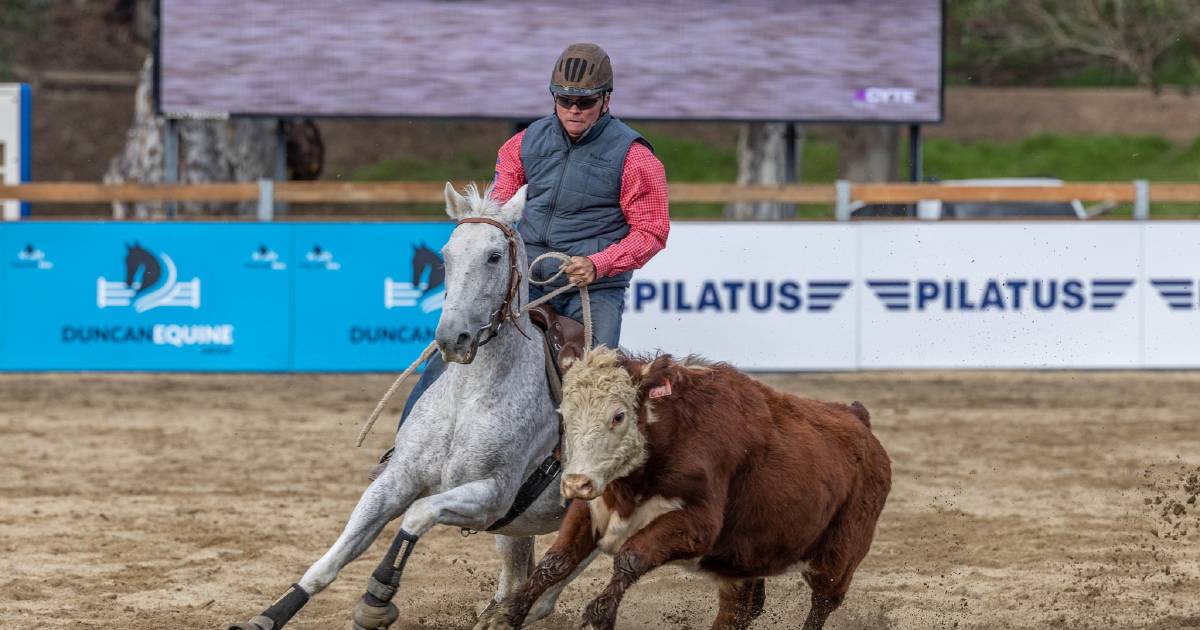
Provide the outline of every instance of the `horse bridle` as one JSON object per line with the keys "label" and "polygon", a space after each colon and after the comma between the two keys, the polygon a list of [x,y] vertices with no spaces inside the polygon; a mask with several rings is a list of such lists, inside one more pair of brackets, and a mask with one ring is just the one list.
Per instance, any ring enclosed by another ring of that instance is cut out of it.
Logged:
{"label": "horse bridle", "polygon": [[507,240],[510,265],[507,288],[505,298],[497,310],[493,312],[487,324],[479,329],[480,336],[487,332],[488,336],[477,342],[477,346],[481,347],[497,336],[505,321],[512,321],[515,328],[523,335],[527,337],[519,325],[517,312],[513,305],[519,289],[521,275],[520,266],[517,261],[517,235],[512,228],[498,221],[483,217],[470,217],[459,220],[457,225],[468,223],[481,223],[493,226],[501,230]]}

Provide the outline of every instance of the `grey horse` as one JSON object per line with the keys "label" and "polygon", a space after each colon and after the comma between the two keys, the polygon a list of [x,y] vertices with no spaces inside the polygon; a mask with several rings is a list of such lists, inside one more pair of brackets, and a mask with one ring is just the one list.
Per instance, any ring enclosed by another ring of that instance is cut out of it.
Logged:
{"label": "grey horse", "polygon": [[[546,383],[543,343],[517,305],[527,294],[525,246],[512,227],[519,219],[526,199],[524,186],[503,207],[471,184],[462,196],[448,182],[445,189],[446,211],[458,224],[442,251],[445,261],[447,294],[436,333],[438,347],[449,366],[421,397],[396,435],[394,455],[376,480],[367,487],[336,542],[281,598],[249,622],[229,626],[229,630],[275,630],[281,627],[312,597],[332,583],[341,569],[368,548],[390,520],[404,514],[398,535],[368,582],[367,591],[354,609],[354,630],[385,630],[400,614],[391,600],[398,591],[404,564],[419,538],[437,524],[482,532],[507,514],[523,484],[551,454],[559,439],[558,417]],[[502,565],[493,602],[503,599],[528,576],[533,564],[533,535],[555,531],[564,513],[557,482],[553,483],[516,519],[494,531]],[[531,608],[530,622],[551,613],[566,581],[545,595]]]}

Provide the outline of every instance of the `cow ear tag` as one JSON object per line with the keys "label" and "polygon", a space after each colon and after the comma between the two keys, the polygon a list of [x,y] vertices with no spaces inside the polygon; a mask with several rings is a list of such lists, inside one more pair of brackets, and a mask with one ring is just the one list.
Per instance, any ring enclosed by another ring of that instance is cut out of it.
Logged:
{"label": "cow ear tag", "polygon": [[665,379],[662,385],[649,389],[649,398],[651,399],[669,396],[672,394],[671,382]]}

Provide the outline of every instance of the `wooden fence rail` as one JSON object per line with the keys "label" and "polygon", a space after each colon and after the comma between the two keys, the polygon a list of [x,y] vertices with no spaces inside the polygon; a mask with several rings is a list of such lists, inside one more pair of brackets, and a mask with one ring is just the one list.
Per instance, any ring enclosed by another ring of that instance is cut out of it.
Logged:
{"label": "wooden fence rail", "polygon": [[[1158,203],[1200,203],[1200,183],[1140,182],[1072,183],[1042,186],[964,186],[935,184],[875,183],[793,184],[770,186],[743,186],[721,183],[671,183],[669,192],[672,203],[725,203],[737,201],[760,201],[807,204],[835,204],[839,218],[848,218],[848,208],[862,204],[904,204],[933,199],[949,202],[1068,202],[1072,201],[1147,204],[1151,201]],[[148,185],[132,184],[111,185],[75,182],[50,182],[0,186],[0,199],[59,204],[126,202],[258,202],[269,206],[276,202],[295,204],[359,204],[442,203],[444,182],[272,182],[264,180],[259,182]]]}

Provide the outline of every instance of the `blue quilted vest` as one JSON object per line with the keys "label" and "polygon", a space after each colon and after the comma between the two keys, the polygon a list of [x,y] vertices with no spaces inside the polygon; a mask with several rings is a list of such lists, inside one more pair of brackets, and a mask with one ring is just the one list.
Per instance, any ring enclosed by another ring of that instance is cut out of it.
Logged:
{"label": "blue quilted vest", "polygon": [[[526,130],[521,144],[521,159],[527,183],[527,199],[519,229],[531,260],[548,251],[558,251],[574,256],[585,256],[599,252],[628,234],[630,228],[620,208],[621,182],[625,158],[632,143],[636,141],[651,146],[639,134],[617,118],[605,113],[577,143],[572,143],[555,115],[551,115],[533,122]],[[588,288],[628,287],[632,271],[615,276],[598,279]],[[540,280],[550,276],[560,263],[549,259],[543,262],[534,273]],[[566,282],[564,276],[552,286],[560,286]]]}

